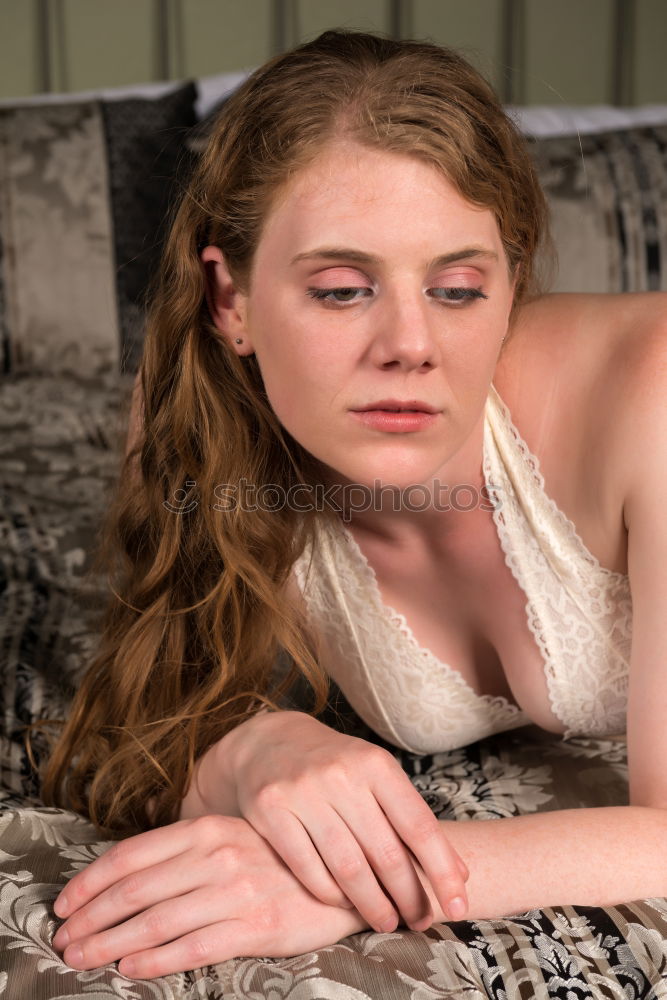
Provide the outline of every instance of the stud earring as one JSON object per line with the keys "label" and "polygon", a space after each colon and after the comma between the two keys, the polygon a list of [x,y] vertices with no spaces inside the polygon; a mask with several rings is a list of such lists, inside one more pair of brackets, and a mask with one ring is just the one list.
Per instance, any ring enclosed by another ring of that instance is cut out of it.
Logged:
{"label": "stud earring", "polygon": [[236,338],[236,341],[234,341],[238,344],[241,344],[243,342],[242,338]]}

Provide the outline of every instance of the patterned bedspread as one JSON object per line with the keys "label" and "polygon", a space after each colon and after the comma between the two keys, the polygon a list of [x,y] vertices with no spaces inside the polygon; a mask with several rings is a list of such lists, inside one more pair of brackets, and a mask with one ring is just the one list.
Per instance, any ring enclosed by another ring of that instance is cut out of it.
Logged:
{"label": "patterned bedspread", "polygon": [[[111,845],[99,840],[93,827],[74,813],[44,807],[22,748],[21,726],[43,715],[62,715],[94,645],[96,625],[104,596],[104,581],[88,573],[95,536],[119,464],[118,449],[131,376],[89,377],[6,376],[0,384],[0,703],[2,715],[0,783],[0,999],[7,1000],[64,1000],[68,998],[247,998],[251,1000],[435,1000],[439,998],[619,998],[667,998],[667,899],[634,900],[604,908],[569,905],[519,914],[509,919],[436,924],[425,932],[359,933],[312,953],[286,958],[239,956],[212,967],[150,981],[133,981],[119,974],[116,965],[81,973],[65,966],[50,944],[58,925],[51,904],[66,881]],[[463,822],[565,808],[627,804],[627,759],[624,741],[573,739],[566,742],[531,726],[487,739],[465,749],[422,757],[389,747],[437,816]],[[372,741],[383,742],[365,727],[334,688],[332,698],[341,713],[338,724]],[[334,711],[322,721],[334,724]]]}

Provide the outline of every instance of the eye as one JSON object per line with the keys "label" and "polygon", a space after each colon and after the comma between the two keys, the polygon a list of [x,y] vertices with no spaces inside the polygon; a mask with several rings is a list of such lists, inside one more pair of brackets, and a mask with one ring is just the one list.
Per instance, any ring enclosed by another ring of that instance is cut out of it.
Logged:
{"label": "eye", "polygon": [[[357,292],[362,292],[372,294],[372,289],[361,287],[346,286],[346,287],[328,289],[308,288],[306,293],[313,298],[322,302],[331,307],[336,308],[336,304],[342,304],[348,302],[354,302],[359,300],[355,297]],[[330,296],[342,296],[342,298],[330,298]]]}
{"label": "eye", "polygon": [[[347,286],[329,289],[307,288],[307,294],[312,298],[321,302],[330,308],[337,308],[347,303],[353,303],[359,301],[358,293],[364,293],[362,297],[367,297],[373,294],[373,290],[366,287]],[[479,288],[463,287],[442,287],[429,290],[435,298],[442,300],[453,305],[462,305],[475,300],[489,298]]]}
{"label": "eye", "polygon": [[[429,290],[434,293],[434,297],[454,304],[470,302],[479,299],[488,299],[488,296],[483,293],[480,288],[462,287],[441,287]],[[436,293],[444,293],[442,296]]]}

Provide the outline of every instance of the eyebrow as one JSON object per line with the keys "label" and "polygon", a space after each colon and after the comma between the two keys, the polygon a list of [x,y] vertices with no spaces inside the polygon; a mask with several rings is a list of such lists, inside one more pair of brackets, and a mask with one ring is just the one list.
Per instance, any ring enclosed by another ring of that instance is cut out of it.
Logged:
{"label": "eyebrow", "polygon": [[[336,260],[349,260],[365,264],[380,265],[384,263],[381,257],[351,248],[337,247],[320,247],[309,251],[297,254],[290,262],[291,266],[303,260],[315,260],[319,259]],[[436,257],[430,263],[428,269],[438,268],[465,259],[477,258],[498,261],[498,254],[491,250],[477,246],[472,246],[453,251]]]}

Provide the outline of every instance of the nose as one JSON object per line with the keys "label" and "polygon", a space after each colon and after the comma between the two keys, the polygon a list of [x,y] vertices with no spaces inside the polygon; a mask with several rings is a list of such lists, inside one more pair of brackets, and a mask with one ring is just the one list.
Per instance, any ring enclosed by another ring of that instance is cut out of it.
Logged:
{"label": "nose", "polygon": [[413,291],[409,296],[405,292],[387,297],[382,310],[377,310],[373,319],[374,327],[370,356],[376,366],[384,369],[395,368],[407,371],[417,369],[429,370],[437,365],[439,331],[434,316],[429,314],[429,304],[422,293]]}

